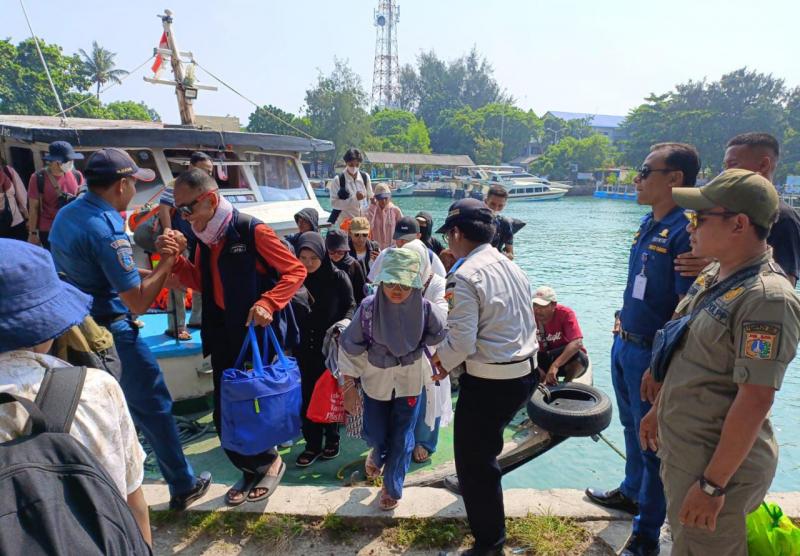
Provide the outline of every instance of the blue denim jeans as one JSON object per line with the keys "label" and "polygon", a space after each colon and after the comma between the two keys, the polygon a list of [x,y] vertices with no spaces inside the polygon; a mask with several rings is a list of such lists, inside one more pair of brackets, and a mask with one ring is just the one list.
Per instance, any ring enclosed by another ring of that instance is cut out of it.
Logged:
{"label": "blue denim jeans", "polygon": [[374,462],[379,466],[384,466],[383,481],[384,486],[391,498],[401,499],[404,480],[409,467],[414,444],[414,428],[421,405],[419,396],[413,397],[396,397],[389,401],[375,400],[364,394],[364,435],[367,442],[374,451]]}
{"label": "blue denim jeans", "polygon": [[656,454],[649,450],[641,450],[639,439],[639,423],[652,406],[649,402],[641,401],[640,390],[642,375],[650,367],[651,350],[633,343],[624,341],[617,336],[614,341],[611,354],[611,370],[619,417],[624,429],[626,460],[625,477],[619,489],[625,496],[638,501],[640,514],[634,517],[633,532],[651,539],[658,539],[666,514],[666,501],[659,473],[660,461]]}
{"label": "blue denim jeans", "polygon": [[429,454],[433,454],[437,450],[440,422],[440,417],[435,419],[433,431],[425,422],[425,418],[427,399],[427,395],[424,387],[419,398],[420,409],[418,415],[414,431],[415,442],[415,446],[422,446]]}
{"label": "blue denim jeans", "polygon": [[168,484],[172,495],[184,494],[194,488],[196,481],[192,467],[184,455],[172,411],[172,399],[165,383],[163,375],[151,351],[139,334],[139,329],[126,319],[110,323],[108,327],[112,334],[122,367],[122,375],[120,383],[135,425],[142,432],[154,451],[161,473]]}

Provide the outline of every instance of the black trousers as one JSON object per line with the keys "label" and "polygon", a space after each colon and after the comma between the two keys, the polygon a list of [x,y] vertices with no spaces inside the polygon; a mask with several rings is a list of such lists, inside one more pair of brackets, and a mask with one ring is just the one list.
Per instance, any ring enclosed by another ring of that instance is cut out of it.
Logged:
{"label": "black trousers", "polygon": [[336,445],[340,442],[339,424],[335,423],[329,424],[316,423],[306,417],[309,404],[317,381],[325,371],[325,362],[322,354],[311,353],[305,346],[301,346],[297,351],[296,355],[301,372],[302,410],[302,431],[306,444],[306,450],[314,452],[322,452],[324,440],[325,445]]}
{"label": "black trousers", "polygon": [[8,239],[14,239],[22,241],[26,241],[28,236],[27,223],[23,221],[23,222],[17,225],[10,228],[3,233],[0,233],[0,237]]}
{"label": "black trousers", "polygon": [[501,380],[482,379],[466,374],[460,376],[460,390],[455,412],[454,425],[454,445],[456,470],[469,523],[478,549],[483,550],[502,548],[505,538],[503,494],[501,486],[501,471],[496,457],[502,452],[504,429],[530,398],[537,382],[537,374],[533,372],[523,377]]}
{"label": "black trousers", "polygon": [[[567,345],[548,351],[539,351],[537,354],[537,364],[539,369],[546,374],[553,363],[563,352]],[[575,375],[569,378],[573,380],[583,375],[588,368],[589,360],[585,352],[579,350],[563,365],[559,368],[558,377],[566,377],[567,374],[564,368],[576,361],[580,362],[583,369],[575,373]]]}
{"label": "black trousers", "polygon": [[[220,409],[220,401],[221,391],[220,387],[222,373],[227,369],[233,367],[236,361],[241,345],[235,346],[231,345],[226,331],[222,329],[210,335],[212,343],[210,356],[213,375],[213,383],[214,387],[213,398],[214,403],[213,418],[217,433],[220,438],[222,433]],[[233,465],[242,471],[246,476],[257,475],[263,475],[279,454],[274,447],[263,452],[253,455],[247,455],[225,449],[225,453]]]}

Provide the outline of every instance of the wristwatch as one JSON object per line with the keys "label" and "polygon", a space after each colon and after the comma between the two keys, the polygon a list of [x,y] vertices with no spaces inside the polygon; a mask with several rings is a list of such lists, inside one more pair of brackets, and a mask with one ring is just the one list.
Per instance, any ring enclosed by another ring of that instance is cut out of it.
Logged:
{"label": "wristwatch", "polygon": [[699,479],[699,485],[701,490],[707,495],[711,497],[719,497],[724,495],[726,490],[725,488],[717,486],[717,485],[709,481],[702,475]]}

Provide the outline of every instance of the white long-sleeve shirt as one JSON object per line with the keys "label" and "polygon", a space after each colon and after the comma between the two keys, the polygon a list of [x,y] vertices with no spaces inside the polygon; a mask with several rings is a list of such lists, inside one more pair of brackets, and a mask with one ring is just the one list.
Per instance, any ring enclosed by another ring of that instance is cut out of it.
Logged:
{"label": "white long-sleeve shirt", "polygon": [[369,175],[365,173],[366,181],[364,181],[361,171],[357,172],[355,179],[345,169],[344,173],[345,179],[345,188],[351,195],[346,199],[340,199],[338,195],[340,184],[340,175],[337,175],[329,181],[327,186],[330,196],[332,209],[342,210],[338,218],[336,224],[348,218],[352,218],[367,215],[367,210],[362,208],[362,202],[357,199],[357,192],[363,193],[367,202],[373,198],[373,192]]}
{"label": "white long-sleeve shirt", "polygon": [[[538,349],[536,324],[531,306],[531,288],[525,273],[514,263],[487,243],[472,251],[448,279],[446,296],[450,307],[447,337],[437,348],[437,353],[444,367],[450,371],[466,360],[467,374],[492,379],[507,379],[526,375],[531,369],[526,360],[534,356]],[[510,362],[521,362],[517,364],[505,365]]]}

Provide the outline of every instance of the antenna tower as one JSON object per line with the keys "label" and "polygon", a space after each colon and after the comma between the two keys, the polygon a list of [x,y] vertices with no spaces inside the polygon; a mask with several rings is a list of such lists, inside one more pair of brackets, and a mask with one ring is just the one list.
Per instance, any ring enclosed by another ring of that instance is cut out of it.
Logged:
{"label": "antenna tower", "polygon": [[399,74],[400,68],[398,59],[397,24],[399,20],[399,7],[394,0],[379,0],[377,8],[374,12],[374,24],[376,28],[376,42],[372,94],[372,105],[379,108],[394,108],[398,106],[399,94]]}

